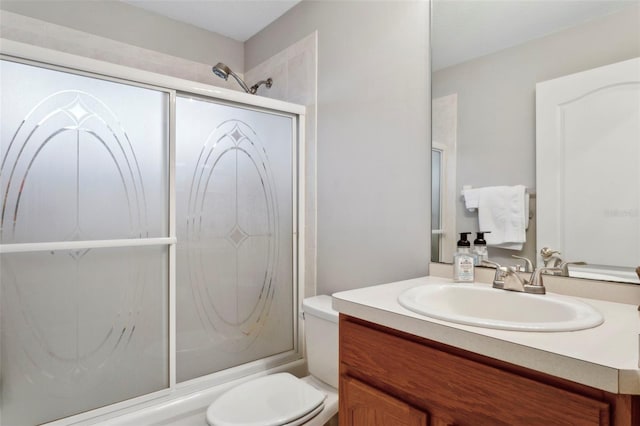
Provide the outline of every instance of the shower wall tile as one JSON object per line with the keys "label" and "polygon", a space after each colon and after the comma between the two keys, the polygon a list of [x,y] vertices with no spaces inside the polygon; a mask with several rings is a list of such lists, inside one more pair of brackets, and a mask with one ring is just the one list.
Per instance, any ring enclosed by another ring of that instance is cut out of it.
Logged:
{"label": "shower wall tile", "polygon": [[276,99],[287,100],[288,102],[288,86],[289,82],[288,77],[288,69],[286,61],[281,62],[279,61],[274,61],[266,71],[264,75],[269,76],[273,75],[282,76],[277,83],[275,79],[271,89],[261,86],[262,91],[261,96],[265,96],[266,93],[269,92],[269,97]]}
{"label": "shower wall tile", "polygon": [[225,81],[214,76],[211,72],[211,64],[206,64],[193,61],[136,46],[62,26],[3,10],[0,16],[0,37],[11,40],[72,54],[171,76],[235,90],[241,90],[234,80]]}
{"label": "shower wall tile", "polygon": [[317,102],[317,31],[308,36],[285,49],[245,73],[248,84],[270,77],[274,80],[272,88],[268,89],[263,86],[258,90],[258,95],[303,105],[307,107],[306,116],[306,147],[305,170],[306,185],[305,189],[306,197],[305,214],[306,218],[305,237],[305,262],[306,266],[305,277],[305,295],[316,295],[316,166]]}
{"label": "shower wall tile", "polygon": [[288,82],[287,87],[287,97],[290,102],[306,105],[315,103],[315,99],[313,99],[313,91],[306,88],[313,88],[315,84],[315,77],[314,72],[315,64],[313,52],[306,50],[290,58],[287,65]]}
{"label": "shower wall tile", "polygon": [[250,85],[256,82],[270,77],[274,80],[271,88],[267,88],[264,85],[259,88],[257,94],[266,97],[285,101],[289,101],[287,97],[288,78],[287,55],[284,51],[266,61],[262,64],[246,73],[247,83]]}

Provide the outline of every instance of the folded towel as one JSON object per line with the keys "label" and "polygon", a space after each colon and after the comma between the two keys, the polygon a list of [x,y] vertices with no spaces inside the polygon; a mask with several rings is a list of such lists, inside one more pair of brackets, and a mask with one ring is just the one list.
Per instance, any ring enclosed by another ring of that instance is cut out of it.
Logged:
{"label": "folded towel", "polygon": [[465,200],[465,207],[470,211],[475,211],[479,206],[479,201],[483,188],[469,189],[465,188],[462,192]]}
{"label": "folded towel", "polygon": [[487,245],[502,248],[516,250],[522,250],[523,244],[526,240],[526,230],[528,222],[528,210],[526,200],[526,188],[520,184],[516,186],[506,186],[478,188],[479,193],[478,207],[479,229],[486,232],[491,231],[486,236]]}

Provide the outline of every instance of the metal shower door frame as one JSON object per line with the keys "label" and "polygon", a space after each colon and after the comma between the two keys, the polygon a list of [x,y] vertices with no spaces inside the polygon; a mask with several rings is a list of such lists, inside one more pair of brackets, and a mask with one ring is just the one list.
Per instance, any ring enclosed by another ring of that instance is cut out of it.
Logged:
{"label": "metal shower door frame", "polygon": [[[169,140],[168,159],[168,237],[153,238],[36,243],[0,244],[0,254],[11,253],[92,248],[151,246],[168,246],[169,290],[168,329],[169,343],[169,386],[165,389],[47,423],[49,425],[64,425],[105,420],[135,409],[139,409],[214,386],[279,365],[283,365],[298,360],[302,357],[303,330],[299,323],[304,287],[305,263],[304,249],[305,245],[305,192],[305,106],[298,105],[132,68],[65,53],[0,38],[0,59],[39,67],[163,92],[169,95],[168,126]],[[187,95],[213,100],[218,103],[292,118],[292,205],[293,299],[294,349],[290,351],[180,383],[176,382],[176,195],[175,191],[176,99],[177,95]]]}

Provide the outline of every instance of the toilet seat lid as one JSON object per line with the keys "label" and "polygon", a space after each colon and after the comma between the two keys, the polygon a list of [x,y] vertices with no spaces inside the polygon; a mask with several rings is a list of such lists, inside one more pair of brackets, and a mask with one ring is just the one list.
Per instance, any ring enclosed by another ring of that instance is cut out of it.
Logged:
{"label": "toilet seat lid", "polygon": [[316,388],[288,373],[279,373],[258,378],[239,385],[226,392],[214,401],[209,407],[206,414],[207,422],[213,426],[277,426],[287,424],[305,415],[318,407],[323,403],[326,396]]}

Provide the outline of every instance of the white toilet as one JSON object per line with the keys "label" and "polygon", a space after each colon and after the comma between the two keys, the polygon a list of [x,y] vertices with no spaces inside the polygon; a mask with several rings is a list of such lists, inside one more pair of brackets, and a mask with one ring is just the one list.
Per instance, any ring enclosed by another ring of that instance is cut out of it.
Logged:
{"label": "white toilet", "polygon": [[206,414],[207,423],[212,426],[322,426],[334,416],[338,410],[338,313],[331,308],[331,296],[322,295],[304,299],[303,304],[308,367],[310,375],[300,379],[288,373],[277,373],[254,379],[237,386],[223,394],[210,405]]}

